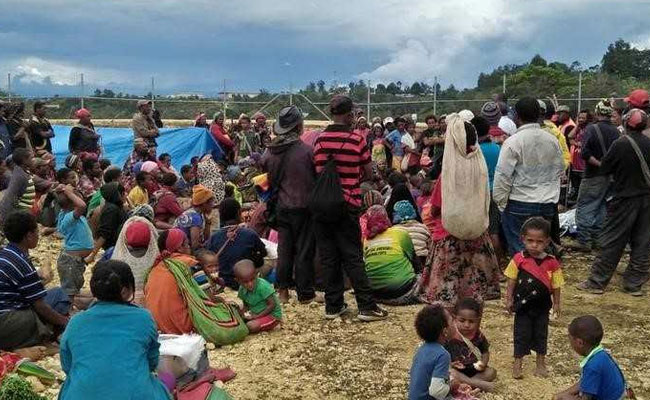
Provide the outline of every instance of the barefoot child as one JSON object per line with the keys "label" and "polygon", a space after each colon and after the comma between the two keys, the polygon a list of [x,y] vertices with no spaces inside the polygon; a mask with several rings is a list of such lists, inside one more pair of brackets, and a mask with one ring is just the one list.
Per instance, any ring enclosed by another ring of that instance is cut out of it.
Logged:
{"label": "barefoot child", "polygon": [[526,250],[516,254],[503,274],[508,278],[506,297],[506,306],[509,312],[515,312],[514,329],[514,355],[513,378],[520,380],[523,376],[523,357],[530,354],[531,349],[536,352],[536,366],[535,375],[543,377],[548,376],[545,358],[547,351],[549,312],[552,307],[557,317],[560,313],[560,289],[564,281],[559,261],[545,251],[551,242],[550,235],[551,226],[549,222],[540,217],[534,217],[527,220],[522,227],[521,236]]}
{"label": "barefoot child", "polygon": [[84,273],[86,266],[85,258],[91,254],[94,248],[92,233],[85,215],[86,205],[71,185],[61,185],[56,189],[58,202],[61,208],[57,221],[57,230],[64,238],[63,248],[57,260],[57,269],[62,287],[70,298],[71,303],[79,309],[85,309],[93,298],[89,294],[79,295],[84,283]]}
{"label": "barefoot child", "polygon": [[242,260],[234,265],[234,271],[235,279],[240,285],[238,296],[244,303],[244,312],[243,316],[247,323],[250,333],[257,333],[261,331],[269,331],[276,327],[282,320],[282,311],[278,297],[270,283],[261,278],[257,277],[254,263],[250,260]]}
{"label": "barefoot child", "polygon": [[472,298],[464,298],[458,302],[455,309],[454,322],[456,331],[445,345],[445,349],[450,353],[452,369],[451,373],[454,378],[473,387],[488,392],[494,390],[494,381],[496,377],[496,370],[488,365],[490,357],[488,340],[480,330],[482,315],[482,305]]}
{"label": "barefoot child", "polygon": [[[569,339],[571,346],[575,352],[584,357],[580,363],[582,371],[580,381],[564,391],[555,395],[553,400],[619,400],[626,397],[626,386],[624,377],[620,368],[608,352],[602,347],[601,342],[603,335],[603,328],[599,320],[595,316],[585,315],[574,319],[568,327]],[[627,398],[635,398],[628,394]]]}

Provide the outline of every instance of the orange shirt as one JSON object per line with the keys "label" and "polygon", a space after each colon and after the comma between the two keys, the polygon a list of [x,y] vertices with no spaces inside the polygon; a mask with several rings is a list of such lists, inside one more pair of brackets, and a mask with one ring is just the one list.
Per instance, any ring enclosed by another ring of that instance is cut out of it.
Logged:
{"label": "orange shirt", "polygon": [[[173,275],[167,268],[162,261],[152,268],[145,286],[145,295],[144,302],[145,306],[151,313],[157,325],[159,331],[166,334],[181,334],[194,332],[194,330],[187,305],[179,290],[175,279]],[[173,257],[189,266],[196,262],[190,255],[174,254]]]}

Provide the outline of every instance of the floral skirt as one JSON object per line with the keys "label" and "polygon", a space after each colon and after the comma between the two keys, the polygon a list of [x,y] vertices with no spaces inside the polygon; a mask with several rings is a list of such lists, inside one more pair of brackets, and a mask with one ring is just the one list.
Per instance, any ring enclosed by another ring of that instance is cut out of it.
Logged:
{"label": "floral skirt", "polygon": [[423,274],[422,284],[420,290],[420,301],[427,303],[440,303],[447,308],[453,308],[460,299],[470,296],[478,301],[500,299],[499,270],[498,263],[493,246],[486,232],[480,237],[474,240],[460,240],[450,235],[446,238],[432,243],[431,248]]}

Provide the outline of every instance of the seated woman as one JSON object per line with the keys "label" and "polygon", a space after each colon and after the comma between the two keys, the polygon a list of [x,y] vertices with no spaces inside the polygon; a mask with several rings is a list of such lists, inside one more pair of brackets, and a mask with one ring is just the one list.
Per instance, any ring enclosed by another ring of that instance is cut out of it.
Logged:
{"label": "seated woman", "polygon": [[176,219],[175,223],[175,227],[183,231],[190,241],[190,246],[193,251],[204,246],[206,240],[209,236],[211,231],[211,221],[210,216],[213,210],[215,202],[215,198],[214,194],[211,190],[200,184],[193,186],[192,199],[192,207],[187,210]]}
{"label": "seated woman", "polygon": [[391,194],[386,204],[386,209],[390,220],[393,220],[393,213],[395,204],[400,201],[408,201],[416,210],[416,216],[415,220],[422,223],[422,219],[418,211],[417,205],[406,182],[402,183],[398,183],[394,185],[392,189]]}
{"label": "seated woman", "polygon": [[190,270],[198,262],[190,254],[189,242],[184,232],[175,228],[160,234],[158,244],[161,253],[159,260],[151,270],[145,283],[144,298],[145,307],[151,311],[159,330],[163,333],[176,334],[196,332],[201,335],[208,341],[218,345],[232,344],[242,340],[248,334],[248,330],[236,307],[231,306],[218,297],[210,297],[203,291],[192,277]]}
{"label": "seated woman", "polygon": [[393,213],[393,219],[392,221],[395,227],[399,227],[407,231],[414,245],[416,255],[419,259],[420,265],[425,265],[430,246],[432,241],[430,232],[427,226],[416,220],[417,216],[416,210],[411,203],[405,200],[402,200],[394,204]]}
{"label": "seated woman", "polygon": [[100,191],[105,203],[102,208],[97,229],[94,233],[95,239],[95,243],[93,251],[86,259],[86,263],[91,263],[95,258],[100,249],[106,250],[112,247],[114,247],[123,224],[127,218],[127,214],[124,209],[124,205],[126,201],[124,188],[119,182],[112,182],[102,186]]}
{"label": "seated woman", "polygon": [[100,261],[94,268],[90,283],[92,293],[98,300],[88,310],[73,317],[69,323],[62,337],[60,355],[61,365],[67,377],[61,388],[59,396],[60,400],[85,398],[108,399],[171,399],[162,382],[151,373],[158,367],[159,352],[158,333],[151,315],[145,310],[130,304],[135,290],[134,278],[128,265],[120,261]]}
{"label": "seated woman", "polygon": [[155,226],[159,229],[168,229],[172,228],[175,221],[184,211],[178,202],[177,197],[173,189],[178,179],[176,175],[172,173],[164,173],[160,182],[160,189],[153,194],[152,203],[155,213]]}
{"label": "seated woman", "polygon": [[135,288],[134,303],[140,305],[144,303],[144,286],[145,276],[153,266],[160,253],[157,244],[158,234],[156,229],[150,221],[140,216],[132,216],[126,221],[118,238],[110,259],[124,262],[130,267],[135,279]]}
{"label": "seated woman", "polygon": [[370,282],[370,286],[377,301],[385,304],[396,305],[413,304],[417,302],[418,280],[414,270],[418,268],[418,260],[415,254],[412,242],[407,232],[399,228],[392,227],[385,208],[379,204],[369,208],[367,212],[367,238],[364,242],[364,257],[366,273]]}

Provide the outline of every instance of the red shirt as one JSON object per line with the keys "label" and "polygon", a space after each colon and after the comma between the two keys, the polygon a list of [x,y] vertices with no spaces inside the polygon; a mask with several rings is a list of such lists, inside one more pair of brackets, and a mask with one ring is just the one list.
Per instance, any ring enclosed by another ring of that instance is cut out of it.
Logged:
{"label": "red shirt", "polygon": [[341,125],[330,125],[320,134],[315,143],[314,148],[314,162],[317,174],[322,172],[330,154],[334,157],[336,164],[345,200],[353,207],[360,207],[362,200],[360,185],[361,178],[363,171],[363,167],[370,162],[370,154],[364,137],[357,133],[351,131],[349,127]]}
{"label": "red shirt", "polygon": [[234,146],[234,144],[222,127],[218,125],[213,123],[210,127],[210,132],[213,136],[220,146],[224,147],[227,149],[232,149]]}

